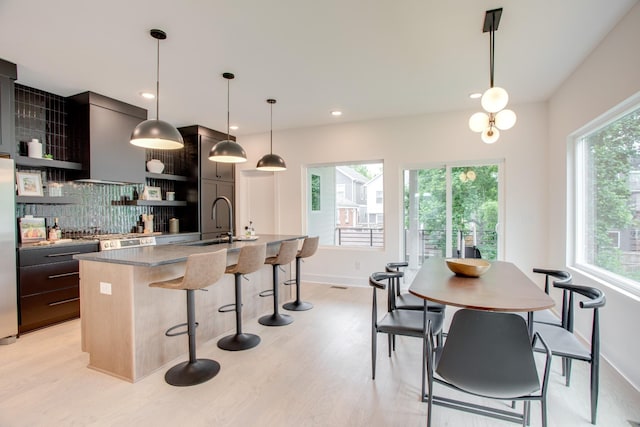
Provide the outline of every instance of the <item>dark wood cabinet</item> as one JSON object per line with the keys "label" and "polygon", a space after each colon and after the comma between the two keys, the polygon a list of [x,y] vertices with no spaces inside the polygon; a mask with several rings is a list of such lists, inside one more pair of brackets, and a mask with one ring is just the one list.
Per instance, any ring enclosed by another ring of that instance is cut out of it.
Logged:
{"label": "dark wood cabinet", "polygon": [[231,206],[235,208],[235,185],[232,183],[205,179],[201,179],[201,227],[202,239],[207,239],[219,237],[225,235],[229,232],[229,210],[227,204],[220,200],[215,207],[215,214],[212,219],[212,209],[213,203],[217,197],[222,196],[227,197],[231,202]]}
{"label": "dark wood cabinet", "polygon": [[147,110],[91,92],[85,92],[69,98],[69,112],[70,134],[75,144],[80,147],[83,154],[82,163],[84,170],[80,178],[106,182],[145,183],[145,150],[129,143],[131,135],[136,126],[147,118]]}
{"label": "dark wood cabinet", "polygon": [[75,245],[57,245],[49,247],[18,249],[18,258],[19,333],[22,333],[73,318],[79,317],[79,262],[73,259],[73,255],[88,252],[94,252],[98,250],[98,244],[94,242]]}
{"label": "dark wood cabinet", "polygon": [[[227,134],[201,126],[195,125],[179,129],[186,143],[194,144],[198,149],[198,182],[199,230],[203,239],[215,238],[226,235],[229,231],[229,225],[228,208],[224,202],[219,202],[216,208],[215,220],[211,219],[213,201],[219,196],[225,196],[230,200],[234,214],[234,234],[237,234],[235,211],[235,164],[213,162],[208,159],[208,155],[212,147],[218,142],[227,139]],[[230,139],[235,141],[235,137],[231,135]]]}
{"label": "dark wood cabinet", "polygon": [[[201,149],[200,164],[201,178],[228,181],[233,182],[235,179],[235,167],[233,163],[225,163],[215,162],[208,159],[208,155],[211,149],[220,139],[202,135],[200,141],[200,151]],[[226,139],[226,134],[223,138]]]}
{"label": "dark wood cabinet", "polygon": [[14,83],[17,77],[17,68],[15,64],[0,59],[0,153],[7,154],[11,156],[15,156],[15,104]]}

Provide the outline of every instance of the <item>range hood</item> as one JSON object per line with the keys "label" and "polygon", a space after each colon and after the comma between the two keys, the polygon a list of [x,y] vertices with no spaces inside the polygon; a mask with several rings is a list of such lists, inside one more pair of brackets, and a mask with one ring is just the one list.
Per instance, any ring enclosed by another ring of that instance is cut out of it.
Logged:
{"label": "range hood", "polygon": [[92,92],[85,92],[67,98],[69,111],[68,115],[69,135],[72,139],[72,146],[77,147],[81,154],[81,161],[85,168],[80,174],[77,181],[88,182],[120,184],[145,182],[145,149],[129,144],[131,134],[136,126],[141,122],[147,119],[147,110]]}

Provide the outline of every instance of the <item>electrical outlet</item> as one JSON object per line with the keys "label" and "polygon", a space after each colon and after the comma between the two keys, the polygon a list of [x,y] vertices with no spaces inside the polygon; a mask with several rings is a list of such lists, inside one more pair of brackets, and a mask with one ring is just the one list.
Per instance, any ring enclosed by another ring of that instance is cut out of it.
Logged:
{"label": "electrical outlet", "polygon": [[100,293],[103,294],[110,295],[112,294],[111,283],[105,282],[100,282]]}

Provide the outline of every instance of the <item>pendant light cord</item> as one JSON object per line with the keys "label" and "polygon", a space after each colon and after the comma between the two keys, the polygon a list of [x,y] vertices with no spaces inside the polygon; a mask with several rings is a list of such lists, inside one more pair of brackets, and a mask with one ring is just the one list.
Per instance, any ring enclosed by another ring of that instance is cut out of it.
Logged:
{"label": "pendant light cord", "polygon": [[160,39],[157,39],[157,71],[156,92],[156,120],[159,120],[159,69],[159,65],[160,61],[159,57],[160,53],[159,45],[160,43]]}
{"label": "pendant light cord", "polygon": [[271,103],[271,111],[270,130],[270,154],[273,154],[272,145],[273,140],[272,136],[273,132],[273,103]]}
{"label": "pendant light cord", "polygon": [[490,87],[493,88],[494,86],[494,52],[495,46],[494,29],[494,25],[493,21],[491,25],[490,36]]}
{"label": "pendant light cord", "polygon": [[230,92],[230,81],[231,80],[227,79],[228,84],[227,109],[227,131],[228,137],[227,135],[227,140],[230,140]]}

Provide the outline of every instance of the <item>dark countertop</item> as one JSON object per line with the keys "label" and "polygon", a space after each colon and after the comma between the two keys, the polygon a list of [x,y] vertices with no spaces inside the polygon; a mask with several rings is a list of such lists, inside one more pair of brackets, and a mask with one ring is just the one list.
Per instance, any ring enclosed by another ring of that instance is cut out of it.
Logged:
{"label": "dark countertop", "polygon": [[18,245],[18,250],[22,251],[25,250],[33,250],[51,248],[70,246],[85,245],[93,245],[98,247],[98,240],[69,239],[63,239],[65,240],[57,243],[41,244],[40,245],[33,243],[26,243]]}
{"label": "dark countertop", "polygon": [[[65,239],[56,243],[45,241],[46,244],[28,243],[18,244],[18,250],[29,250],[47,248],[81,245],[98,245],[99,241],[97,240],[85,239],[76,239]],[[156,239],[158,245],[163,245],[166,240],[171,244],[171,240],[179,240],[183,239],[187,240],[198,240],[200,233],[198,232],[184,232],[182,233],[153,233],[153,235]]]}
{"label": "dark countertop", "polygon": [[275,245],[287,240],[304,239],[305,235],[260,235],[257,240],[247,241],[235,241],[230,244],[225,242],[217,243],[217,239],[194,242],[121,249],[74,255],[74,259],[82,261],[90,261],[121,264],[150,267],[186,261],[187,257],[191,254],[210,252],[225,249],[229,252],[238,252],[242,247],[247,245],[265,243],[269,245]]}

